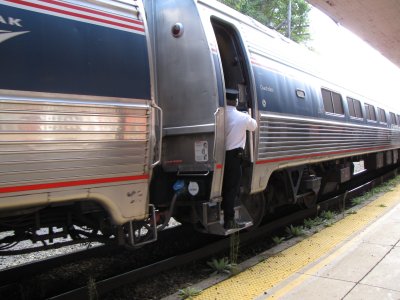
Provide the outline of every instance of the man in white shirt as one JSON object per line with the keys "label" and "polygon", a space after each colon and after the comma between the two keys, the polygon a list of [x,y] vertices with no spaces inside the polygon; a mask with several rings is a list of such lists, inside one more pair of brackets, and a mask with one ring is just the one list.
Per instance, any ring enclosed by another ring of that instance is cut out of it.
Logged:
{"label": "man in white shirt", "polygon": [[235,199],[238,195],[240,186],[240,182],[242,174],[241,165],[244,150],[246,143],[246,130],[253,131],[257,128],[257,123],[251,116],[236,109],[238,102],[238,91],[233,89],[226,89],[226,95],[227,105],[225,115],[225,142],[226,150],[224,176],[223,182],[222,197],[223,195],[222,207],[224,211],[224,228],[229,229],[243,227],[243,225],[238,223],[234,220],[234,209]]}

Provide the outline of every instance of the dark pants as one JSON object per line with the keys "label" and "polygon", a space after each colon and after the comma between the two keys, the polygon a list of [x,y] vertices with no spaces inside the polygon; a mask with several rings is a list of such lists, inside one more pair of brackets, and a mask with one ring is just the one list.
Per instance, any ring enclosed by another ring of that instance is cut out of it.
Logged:
{"label": "dark pants", "polygon": [[243,148],[237,148],[232,150],[226,151],[225,164],[225,168],[224,173],[222,195],[223,199],[222,204],[222,208],[224,211],[224,221],[226,222],[234,219],[234,214],[235,198],[239,195],[240,182],[242,174],[241,166],[243,153]]}

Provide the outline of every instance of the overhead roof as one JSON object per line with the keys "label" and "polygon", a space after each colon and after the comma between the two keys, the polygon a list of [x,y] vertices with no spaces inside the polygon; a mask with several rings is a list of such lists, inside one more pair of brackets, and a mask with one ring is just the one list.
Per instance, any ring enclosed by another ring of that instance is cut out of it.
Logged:
{"label": "overhead roof", "polygon": [[395,64],[400,67],[400,1],[396,0],[306,0],[311,4],[322,11],[333,19],[334,21],[339,23],[357,35],[391,61]]}

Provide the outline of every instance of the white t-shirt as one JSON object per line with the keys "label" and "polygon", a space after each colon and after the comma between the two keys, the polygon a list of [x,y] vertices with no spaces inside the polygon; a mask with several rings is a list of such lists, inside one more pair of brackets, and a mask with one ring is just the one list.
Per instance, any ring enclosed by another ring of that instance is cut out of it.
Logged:
{"label": "white t-shirt", "polygon": [[225,140],[226,150],[231,150],[237,148],[242,148],[244,149],[246,141],[246,130],[253,131],[257,128],[257,122],[249,115],[245,113],[239,111],[233,106],[226,106],[225,127]]}

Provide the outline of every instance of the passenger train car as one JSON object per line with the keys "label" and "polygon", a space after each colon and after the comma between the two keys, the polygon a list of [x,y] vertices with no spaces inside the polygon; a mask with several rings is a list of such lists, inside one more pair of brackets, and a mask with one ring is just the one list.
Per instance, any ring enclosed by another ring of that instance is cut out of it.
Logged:
{"label": "passenger train car", "polygon": [[[101,239],[113,238],[121,244],[137,245],[157,240],[157,231],[164,229],[172,216],[182,223],[190,223],[203,232],[222,235],[230,234],[222,226],[221,193],[224,170],[224,131],[225,89],[239,89],[239,110],[250,114],[259,122],[257,132],[248,134],[243,165],[241,192],[235,215],[249,226],[257,226],[268,212],[288,204],[314,206],[319,198],[336,190],[339,184],[350,180],[353,175],[353,162],[364,160],[367,170],[374,170],[399,164],[400,132],[400,112],[389,109],[353,90],[350,81],[346,87],[328,78],[315,62],[315,57],[303,48],[255,21],[213,0],[166,0],[121,1],[46,0],[38,1],[0,0],[0,56],[3,73],[0,83],[0,174],[0,231],[15,233],[3,239],[2,243],[28,238],[37,241],[68,235],[77,239],[84,236]],[[47,234],[38,234],[38,228],[48,227]]]}

